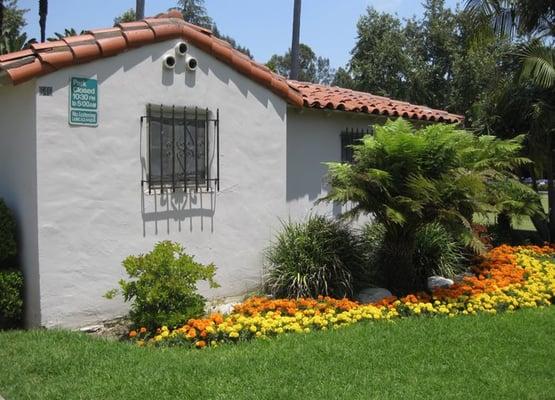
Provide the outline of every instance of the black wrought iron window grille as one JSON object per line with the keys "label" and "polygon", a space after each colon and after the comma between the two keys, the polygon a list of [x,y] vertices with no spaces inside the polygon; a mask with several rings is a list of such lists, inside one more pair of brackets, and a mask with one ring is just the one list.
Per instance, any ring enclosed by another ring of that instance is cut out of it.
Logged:
{"label": "black wrought iron window grille", "polygon": [[147,136],[146,141],[146,178],[141,181],[142,186],[148,185],[148,192],[185,190],[204,191],[219,190],[220,184],[220,166],[219,109],[214,113],[207,109],[201,109],[197,107],[185,107],[158,105],[148,105],[146,115],[141,118],[141,122],[146,121]]}
{"label": "black wrought iron window grille", "polygon": [[354,159],[353,145],[355,145],[361,142],[362,138],[366,135],[372,134],[373,132],[372,128],[370,127],[364,129],[360,129],[348,128],[341,132],[341,162],[353,163]]}

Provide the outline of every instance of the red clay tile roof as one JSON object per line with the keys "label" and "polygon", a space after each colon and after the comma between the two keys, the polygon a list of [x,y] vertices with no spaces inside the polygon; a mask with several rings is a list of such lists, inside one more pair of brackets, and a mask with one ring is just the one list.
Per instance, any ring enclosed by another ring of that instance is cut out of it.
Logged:
{"label": "red clay tile roof", "polygon": [[119,54],[135,47],[171,39],[181,38],[229,65],[240,73],[259,83],[292,104],[299,107],[324,108],[410,118],[430,121],[461,122],[463,117],[439,110],[435,110],[365,93],[344,89],[288,80],[272,71],[264,65],[257,63],[235,49],[228,43],[215,37],[211,31],[185,22],[180,11],[173,11],[140,21],[119,24],[115,27],[88,31],[82,35],[67,37],[57,41],[33,44],[29,49],[3,55],[0,55],[0,84],[5,80],[13,84],[18,84],[69,66]]}
{"label": "red clay tile roof", "polygon": [[444,111],[416,105],[406,102],[394,100],[389,98],[338,87],[333,87],[310,83],[289,80],[288,82],[291,87],[299,91],[302,95],[305,107],[321,109],[328,109],[381,115],[393,117],[399,117],[428,121],[452,123],[459,123],[465,120],[463,116],[449,113]]}
{"label": "red clay tile roof", "polygon": [[65,67],[115,55],[136,47],[156,42],[177,38],[181,38],[226,63],[244,75],[266,87],[289,102],[299,107],[303,105],[302,98],[298,92],[288,86],[287,80],[263,65],[256,63],[240,52],[233,49],[230,44],[213,36],[211,31],[185,22],[180,12],[174,10],[156,17],[134,22],[122,23],[113,28],[92,30],[83,35],[68,37],[56,41],[34,44],[29,49],[0,56],[0,77],[5,74],[4,79],[15,85],[52,72]]}

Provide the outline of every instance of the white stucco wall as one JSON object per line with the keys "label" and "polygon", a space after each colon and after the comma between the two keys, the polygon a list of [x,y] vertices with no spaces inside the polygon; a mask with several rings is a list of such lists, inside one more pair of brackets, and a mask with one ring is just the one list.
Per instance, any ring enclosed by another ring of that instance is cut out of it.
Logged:
{"label": "white stucco wall", "polygon": [[326,179],[327,167],[324,162],[341,161],[341,132],[347,129],[355,129],[366,130],[372,125],[385,123],[385,118],[377,117],[371,115],[333,111],[303,109],[301,110],[289,108],[287,119],[287,176],[286,193],[288,213],[292,219],[303,219],[310,213],[338,216],[342,210],[340,206],[322,202],[315,206],[316,201],[327,193],[327,184]]}
{"label": "white stucco wall", "polygon": [[[37,86],[53,86],[53,97],[37,96],[36,118],[37,132],[38,232],[40,246],[41,324],[47,326],[78,326],[124,313],[126,308],[121,301],[107,300],[102,297],[107,290],[113,288],[123,273],[121,262],[127,255],[150,251],[157,241],[170,240],[179,242],[202,263],[214,262],[218,268],[217,279],[223,286],[217,290],[201,290],[210,298],[238,295],[260,284],[262,259],[261,249],[265,247],[279,223],[278,217],[286,214],[286,101],[190,45],[189,53],[198,58],[200,68],[194,73],[188,72],[179,62],[174,73],[163,69],[161,57],[172,51],[177,39],[144,47],[110,58],[62,70],[39,79]],[[145,114],[146,103],[207,107],[213,111],[220,109],[221,191],[214,193],[148,195],[141,190],[141,161],[140,146],[141,128],[139,118]],[[68,125],[68,83],[71,76],[98,78],[99,90],[99,127],[73,127]]]}
{"label": "white stucco wall", "polygon": [[31,326],[39,324],[40,320],[38,245],[37,222],[37,204],[36,157],[35,80],[16,87],[0,87],[0,198],[4,199],[7,205],[14,213],[18,227],[19,261],[22,265],[25,279],[25,316],[27,325]]}

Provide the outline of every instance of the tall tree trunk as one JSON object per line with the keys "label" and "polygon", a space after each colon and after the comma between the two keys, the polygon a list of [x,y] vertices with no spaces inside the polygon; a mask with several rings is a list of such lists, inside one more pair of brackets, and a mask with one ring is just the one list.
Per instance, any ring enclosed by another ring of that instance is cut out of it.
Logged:
{"label": "tall tree trunk", "polygon": [[425,289],[425,283],[423,277],[419,277],[414,264],[414,260],[416,249],[416,230],[406,226],[404,227],[386,228],[384,240],[385,245],[384,254],[384,262],[389,263],[385,267],[386,280],[388,289],[397,295],[403,295]]}
{"label": "tall tree trunk", "polygon": [[512,243],[513,239],[513,233],[511,219],[510,214],[509,216],[506,212],[502,212],[497,215],[497,226],[501,237],[497,238],[504,243]]}
{"label": "tall tree trunk", "polygon": [[548,137],[549,151],[549,159],[547,165],[548,194],[548,200],[549,208],[548,212],[549,218],[549,223],[550,241],[553,241],[555,238],[555,199],[554,176],[553,176],[555,169],[555,155],[554,142],[550,133]]}
{"label": "tall tree trunk", "polygon": [[2,35],[3,31],[3,27],[4,11],[4,7],[3,0],[0,0],[0,38]]}
{"label": "tall tree trunk", "polygon": [[136,16],[136,20],[139,21],[143,19],[144,19],[145,0],[136,0],[136,7],[135,12]]}
{"label": "tall tree trunk", "polygon": [[299,57],[300,35],[300,27],[301,5],[301,0],[295,0],[294,4],[293,27],[292,39],[291,54],[291,62],[290,79],[297,80],[299,75]]}
{"label": "tall tree trunk", "polygon": [[46,38],[46,20],[48,12],[48,1],[46,0],[39,0],[39,22],[40,28],[41,42],[45,42]]}

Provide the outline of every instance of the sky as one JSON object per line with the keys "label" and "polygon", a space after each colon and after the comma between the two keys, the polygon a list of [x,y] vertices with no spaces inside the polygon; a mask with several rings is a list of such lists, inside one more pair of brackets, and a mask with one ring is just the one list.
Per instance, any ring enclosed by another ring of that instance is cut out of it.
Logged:
{"label": "sky", "polygon": [[[310,45],[317,55],[329,58],[331,66],[336,68],[347,64],[356,38],[356,22],[370,5],[379,11],[396,14],[402,19],[422,15],[421,0],[304,0],[302,4],[301,21],[301,42]],[[293,9],[293,0],[204,0],[208,14],[213,18],[221,32],[232,37],[240,44],[249,48],[257,61],[266,62],[272,55],[285,53],[291,44],[291,29]],[[49,12],[47,22],[47,36],[53,36],[54,32],[63,32],[65,28],[73,28],[78,31],[112,26],[114,18],[126,10],[135,6],[135,0],[48,0]],[[30,38],[40,38],[38,19],[38,0],[19,0],[20,7],[30,9],[26,16],[28,23],[25,30]],[[176,6],[178,0],[145,0],[145,15],[151,16]],[[454,0],[446,0],[446,5],[454,9],[460,1]]]}

